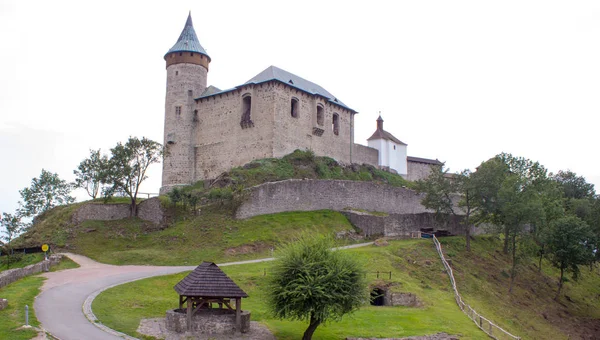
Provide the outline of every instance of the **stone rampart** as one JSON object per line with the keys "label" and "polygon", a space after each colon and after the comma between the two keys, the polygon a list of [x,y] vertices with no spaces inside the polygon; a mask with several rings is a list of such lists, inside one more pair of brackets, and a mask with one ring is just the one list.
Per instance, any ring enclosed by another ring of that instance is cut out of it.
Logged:
{"label": "stone rampart", "polygon": [[352,157],[352,162],[359,164],[367,164],[375,166],[379,165],[378,164],[378,160],[379,154],[378,150],[370,147],[359,144],[354,144],[353,152]]}
{"label": "stone rampart", "polygon": [[38,263],[26,266],[26,267],[7,270],[0,272],[0,288],[1,288],[22,278],[28,276],[39,273],[43,271],[48,271],[50,267],[59,263],[63,255],[51,255],[48,260],[45,260]]}
{"label": "stone rampart", "polygon": [[[72,221],[77,224],[87,220],[115,220],[128,218],[130,214],[130,208],[129,204],[105,204],[89,203],[83,205],[74,212],[72,219]],[[138,218],[157,224],[163,224],[165,216],[160,201],[158,197],[154,197],[145,200],[138,204]]]}
{"label": "stone rampart", "polygon": [[340,211],[349,208],[400,214],[416,214],[430,212],[420,203],[423,196],[412,190],[406,188],[390,186],[373,182],[334,180],[302,180],[293,179],[284,181],[267,183],[249,189],[247,198],[236,211],[236,218],[246,218],[258,215],[276,213],[288,211],[310,211],[326,209]]}

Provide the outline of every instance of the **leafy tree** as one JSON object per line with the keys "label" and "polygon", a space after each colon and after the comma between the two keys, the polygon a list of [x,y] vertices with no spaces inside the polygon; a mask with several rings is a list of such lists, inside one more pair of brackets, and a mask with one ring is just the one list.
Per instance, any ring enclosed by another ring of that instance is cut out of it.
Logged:
{"label": "leafy tree", "polygon": [[455,174],[450,178],[447,171],[441,166],[436,166],[432,171],[427,179],[423,181],[418,181],[417,186],[417,190],[426,194],[421,203],[426,207],[435,211],[437,216],[444,218],[451,216],[462,217],[462,224],[465,232],[466,246],[467,251],[471,250],[470,244],[471,216],[478,208],[474,206],[475,202],[474,190],[471,179],[471,174],[470,170],[464,170],[460,173]]}
{"label": "leafy tree", "polygon": [[560,170],[557,174],[552,176],[553,179],[562,185],[564,192],[566,198],[581,199],[587,198],[588,199],[593,199],[595,196],[595,190],[593,184],[587,182],[584,177],[580,176],[573,172],[569,170],[564,171]]}
{"label": "leafy tree", "polygon": [[108,162],[107,155],[100,155],[100,149],[96,150],[90,150],[90,157],[83,160],[79,165],[77,170],[72,171],[76,177],[74,185],[76,187],[85,189],[89,196],[95,199],[99,194],[102,183],[104,172]]}
{"label": "leafy tree", "polygon": [[551,263],[560,270],[560,275],[557,293],[554,299],[558,299],[563,285],[563,280],[565,272],[571,272],[575,278],[579,272],[579,265],[587,264],[594,256],[594,248],[592,243],[593,237],[593,233],[587,224],[579,218],[574,216],[567,216],[553,222],[546,235],[548,247],[548,253]]}
{"label": "leafy tree", "polygon": [[266,292],[269,298],[269,306],[274,316],[281,319],[308,320],[309,324],[303,336],[302,340],[310,340],[317,327],[322,323],[331,320],[340,320],[342,316],[355,310],[367,300],[366,293],[366,284],[362,267],[350,254],[340,251],[331,250],[332,243],[330,239],[304,236],[298,240],[288,244],[280,250],[271,275],[269,276]]}
{"label": "leafy tree", "polygon": [[23,229],[23,224],[21,221],[21,217],[17,215],[13,215],[8,213],[3,213],[0,219],[0,225],[4,233],[3,237],[0,233],[0,238],[4,243],[4,247],[8,255],[8,259],[7,266],[10,270],[10,259],[12,255],[12,247],[11,243],[14,239]]}
{"label": "leafy tree", "polygon": [[123,145],[120,141],[111,151],[111,157],[108,161],[107,166],[104,172],[103,182],[109,186],[104,190],[105,199],[111,197],[120,191],[125,193],[130,199],[130,216],[137,216],[137,196],[141,184],[147,177],[146,173],[149,166],[160,161],[163,155],[163,149],[161,144],[146,138],[129,137],[128,141]]}
{"label": "leafy tree", "polygon": [[59,175],[42,169],[41,175],[37,178],[33,178],[30,187],[19,191],[23,202],[19,202],[20,206],[19,213],[25,217],[34,217],[58,205],[72,203],[75,199],[70,195],[71,189],[71,185],[64,180],[60,179]]}

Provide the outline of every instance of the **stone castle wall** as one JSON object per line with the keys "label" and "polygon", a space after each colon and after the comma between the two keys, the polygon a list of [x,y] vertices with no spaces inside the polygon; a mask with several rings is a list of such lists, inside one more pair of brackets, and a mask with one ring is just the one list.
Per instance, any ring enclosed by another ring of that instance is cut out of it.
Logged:
{"label": "stone castle wall", "polygon": [[[255,159],[273,157],[273,132],[274,128],[272,103],[274,94],[271,83],[261,85],[248,85],[238,90],[202,99],[197,103],[198,115],[198,126],[196,139],[195,164],[195,172],[194,181],[205,179],[212,179],[234,167],[243,165]],[[242,128],[241,123],[243,106],[242,97],[248,93],[251,97],[251,119],[254,126]]]}
{"label": "stone castle wall", "polygon": [[378,159],[379,155],[378,150],[370,147],[359,144],[354,144],[353,152],[352,157],[352,163],[363,164],[369,164],[374,166],[378,166]]}
{"label": "stone castle wall", "polygon": [[[130,208],[129,204],[101,204],[89,203],[81,206],[73,213],[72,222],[78,224],[87,220],[115,220],[128,218],[130,214]],[[157,196],[143,201],[138,204],[138,217],[141,219],[152,222],[156,224],[164,224],[165,215],[159,200]]]}
{"label": "stone castle wall", "polygon": [[427,178],[431,172],[433,165],[425,163],[408,161],[407,164],[407,180],[412,181],[423,180]]}
{"label": "stone castle wall", "polygon": [[326,209],[341,211],[347,208],[351,208],[389,213],[406,214],[416,214],[430,212],[420,203],[423,196],[409,189],[370,182],[334,180],[299,180],[294,179],[283,181],[263,184],[249,189],[247,198],[238,209],[236,214],[237,218],[246,218],[263,214],[269,214],[287,211],[310,211]]}

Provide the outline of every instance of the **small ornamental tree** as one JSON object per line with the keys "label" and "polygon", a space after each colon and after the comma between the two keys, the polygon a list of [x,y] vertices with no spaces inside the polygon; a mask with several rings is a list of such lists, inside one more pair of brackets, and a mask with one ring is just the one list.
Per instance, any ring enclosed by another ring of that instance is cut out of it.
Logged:
{"label": "small ornamental tree", "polygon": [[63,180],[56,174],[42,169],[42,172],[38,178],[33,178],[30,188],[25,188],[19,192],[23,201],[18,203],[21,205],[19,210],[19,214],[25,217],[34,217],[58,205],[74,203],[75,199],[70,194],[72,188],[70,184]]}
{"label": "small ornamental tree", "polygon": [[284,246],[278,253],[271,274],[268,279],[265,293],[268,297],[270,309],[275,318],[308,321],[309,325],[301,339],[310,340],[317,327],[327,321],[341,319],[343,315],[354,311],[367,301],[367,287],[362,266],[348,253],[332,250],[332,240],[325,238],[310,237],[306,235]]}
{"label": "small ornamental tree", "polygon": [[557,293],[554,299],[558,299],[563,285],[563,280],[565,272],[571,272],[575,278],[579,272],[579,265],[587,264],[594,259],[594,255],[595,247],[593,243],[594,236],[590,227],[583,221],[577,217],[573,216],[568,216],[557,220],[552,223],[546,235],[547,250],[548,256],[552,264],[560,270],[560,275]]}
{"label": "small ornamental tree", "polygon": [[89,196],[94,199],[98,196],[102,183],[102,177],[104,174],[104,170],[108,163],[108,158],[104,155],[100,155],[100,149],[96,150],[90,150],[90,157],[82,160],[77,169],[73,171],[73,172],[76,177],[74,185],[76,187],[85,189]]}
{"label": "small ornamental tree", "polygon": [[103,182],[108,186],[104,191],[105,198],[110,198],[118,192],[124,192],[130,199],[130,216],[137,216],[137,197],[140,186],[144,180],[148,178],[146,174],[149,166],[153,164],[161,161],[163,154],[163,149],[161,144],[146,138],[129,137],[128,141],[123,145],[120,141],[111,151],[111,156],[103,173]]}

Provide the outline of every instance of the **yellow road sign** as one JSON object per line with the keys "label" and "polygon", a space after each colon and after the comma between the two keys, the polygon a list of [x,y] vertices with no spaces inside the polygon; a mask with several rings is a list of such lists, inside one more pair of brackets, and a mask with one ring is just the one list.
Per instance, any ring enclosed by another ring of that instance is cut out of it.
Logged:
{"label": "yellow road sign", "polygon": [[44,252],[48,251],[49,247],[47,244],[43,244],[41,248],[43,252],[44,250]]}

